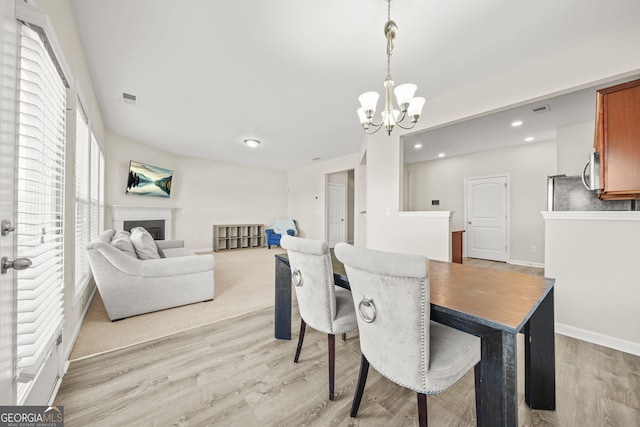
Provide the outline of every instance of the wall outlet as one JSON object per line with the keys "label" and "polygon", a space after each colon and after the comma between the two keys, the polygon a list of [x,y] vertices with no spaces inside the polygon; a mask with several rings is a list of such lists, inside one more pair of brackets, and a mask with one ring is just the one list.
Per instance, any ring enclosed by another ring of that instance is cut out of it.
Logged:
{"label": "wall outlet", "polygon": [[537,250],[536,246],[531,246],[531,249],[530,249],[532,253],[536,253],[537,251]]}

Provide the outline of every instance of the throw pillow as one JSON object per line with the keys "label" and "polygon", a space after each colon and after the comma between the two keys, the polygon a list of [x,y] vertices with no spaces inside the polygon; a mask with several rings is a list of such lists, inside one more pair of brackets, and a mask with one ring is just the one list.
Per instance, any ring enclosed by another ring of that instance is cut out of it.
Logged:
{"label": "throw pillow", "polygon": [[122,251],[128,255],[132,257],[137,259],[138,257],[132,242],[130,238],[130,233],[126,231],[117,231],[114,235],[111,241],[111,245]]}
{"label": "throw pillow", "polygon": [[156,259],[160,258],[154,239],[147,230],[141,227],[136,227],[131,230],[131,241],[135,249],[138,258],[142,260]]}

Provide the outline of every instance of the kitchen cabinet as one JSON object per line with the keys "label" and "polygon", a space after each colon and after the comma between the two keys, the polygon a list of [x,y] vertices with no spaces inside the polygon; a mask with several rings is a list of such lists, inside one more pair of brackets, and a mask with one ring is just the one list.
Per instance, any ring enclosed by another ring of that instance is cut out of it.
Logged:
{"label": "kitchen cabinet", "polygon": [[600,154],[600,181],[602,188],[599,193],[600,200],[613,200],[636,199],[640,198],[640,79],[598,90],[596,94],[596,124],[594,148],[596,152]]}

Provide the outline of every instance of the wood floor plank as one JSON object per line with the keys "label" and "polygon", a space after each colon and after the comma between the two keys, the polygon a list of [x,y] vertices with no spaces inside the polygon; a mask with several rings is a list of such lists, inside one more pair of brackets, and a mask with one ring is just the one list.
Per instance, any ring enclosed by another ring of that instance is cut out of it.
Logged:
{"label": "wood floor plank", "polygon": [[[124,349],[72,362],[55,400],[55,405],[65,405],[65,426],[193,426],[394,426],[417,425],[417,407],[416,394],[393,383],[371,369],[357,419],[349,416],[360,360],[358,333],[349,333],[347,341],[336,340],[336,399],[328,401],[327,336],[308,328],[299,364],[293,363],[298,331],[299,316],[294,308],[291,341],[274,340],[273,335],[273,307],[244,315]],[[601,426],[640,427],[640,358],[556,334],[556,379],[557,411],[531,411],[524,402],[523,339],[518,340],[518,380],[519,424],[523,426]],[[428,397],[430,426],[475,426],[474,380],[472,370],[445,393]]]}

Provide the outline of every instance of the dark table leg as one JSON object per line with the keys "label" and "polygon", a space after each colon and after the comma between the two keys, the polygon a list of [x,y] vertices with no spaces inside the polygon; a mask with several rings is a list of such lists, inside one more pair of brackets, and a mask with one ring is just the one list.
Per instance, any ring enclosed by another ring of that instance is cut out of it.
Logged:
{"label": "dark table leg", "polygon": [[555,365],[554,308],[554,292],[552,288],[524,327],[525,343],[525,401],[531,409],[555,410],[556,401],[555,388]]}
{"label": "dark table leg", "polygon": [[291,339],[291,325],[292,303],[291,292],[292,294],[291,281],[291,271],[288,263],[277,257],[275,259],[275,297],[274,318],[275,338],[289,340]]}
{"label": "dark table leg", "polygon": [[501,330],[494,333],[482,336],[482,358],[480,364],[481,395],[479,399],[481,406],[477,426],[517,426],[518,407],[517,398],[516,340],[516,335]]}

